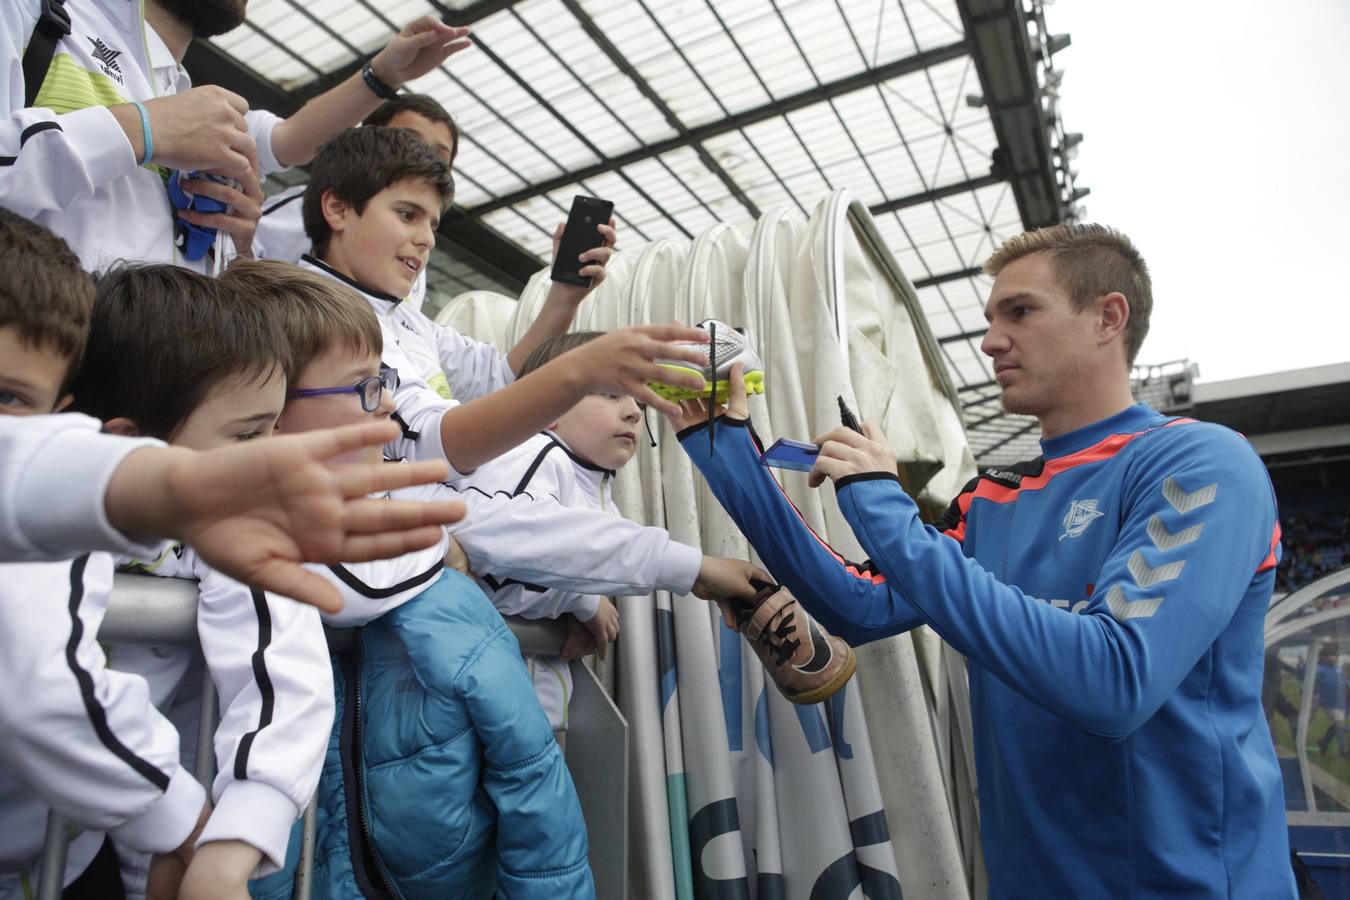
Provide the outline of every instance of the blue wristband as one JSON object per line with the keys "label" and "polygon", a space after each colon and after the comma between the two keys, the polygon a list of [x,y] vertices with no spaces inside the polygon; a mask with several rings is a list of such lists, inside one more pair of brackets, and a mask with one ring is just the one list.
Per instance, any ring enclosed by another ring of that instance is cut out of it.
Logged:
{"label": "blue wristband", "polygon": [[145,165],[150,162],[153,157],[154,145],[149,115],[143,103],[133,100],[131,103],[139,113],[142,127],[144,151],[143,157],[139,160],[138,165]]}

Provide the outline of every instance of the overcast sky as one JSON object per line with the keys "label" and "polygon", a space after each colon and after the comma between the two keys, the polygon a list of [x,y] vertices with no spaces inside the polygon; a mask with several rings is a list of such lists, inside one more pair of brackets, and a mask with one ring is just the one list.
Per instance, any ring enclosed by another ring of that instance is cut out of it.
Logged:
{"label": "overcast sky", "polygon": [[1200,364],[1202,380],[1211,381],[1350,360],[1350,20],[1348,0],[1288,0],[1278,3],[1249,0],[1059,0],[1045,12],[1051,33],[1070,32],[1073,45],[1053,58],[1065,73],[1061,108],[1066,128],[1086,135],[1073,164],[1091,195],[1083,201],[1089,219],[1118,226],[1136,242],[1152,269],[1155,304],[1151,329],[1138,361],[1156,363],[1185,357]]}

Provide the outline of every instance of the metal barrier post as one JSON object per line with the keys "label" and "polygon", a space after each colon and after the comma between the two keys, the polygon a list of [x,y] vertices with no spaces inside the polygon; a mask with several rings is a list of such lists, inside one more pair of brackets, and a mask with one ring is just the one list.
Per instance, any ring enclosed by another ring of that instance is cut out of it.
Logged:
{"label": "metal barrier post", "polygon": [[52,810],[48,816],[46,827],[43,852],[40,867],[37,900],[60,900],[63,892],[68,844],[68,824],[64,817]]}
{"label": "metal barrier post", "polygon": [[311,799],[304,812],[301,849],[295,884],[294,900],[310,900],[312,892],[313,871],[317,828],[317,796]]}
{"label": "metal barrier post", "polygon": [[204,787],[210,798],[215,772],[214,735],[219,719],[218,698],[212,677],[205,663],[202,670],[201,707],[199,712],[197,740],[195,751],[194,776]]}

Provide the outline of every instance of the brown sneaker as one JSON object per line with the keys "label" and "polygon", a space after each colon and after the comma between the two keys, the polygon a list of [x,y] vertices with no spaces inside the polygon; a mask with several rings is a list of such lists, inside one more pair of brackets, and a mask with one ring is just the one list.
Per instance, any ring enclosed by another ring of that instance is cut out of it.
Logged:
{"label": "brown sneaker", "polygon": [[852,677],[856,668],[856,658],[851,647],[841,639],[831,635],[807,613],[787,589],[776,585],[768,585],[752,598],[729,602],[738,624],[737,629],[747,640],[784,697],[795,704],[815,704],[832,696]]}

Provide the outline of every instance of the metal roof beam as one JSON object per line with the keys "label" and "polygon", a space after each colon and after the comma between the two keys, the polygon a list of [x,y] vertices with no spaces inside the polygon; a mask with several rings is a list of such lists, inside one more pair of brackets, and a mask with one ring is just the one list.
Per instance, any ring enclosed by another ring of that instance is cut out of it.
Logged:
{"label": "metal roof beam", "polygon": [[933,49],[806,90],[782,99],[703,125],[688,129],[686,134],[648,145],[572,172],[563,174],[502,196],[468,210],[467,215],[477,217],[577,183],[697,143],[771,119],[880,83],[967,55],[969,51],[965,40]]}
{"label": "metal roof beam", "polygon": [[1036,60],[1031,47],[1026,14],[1020,0],[956,0],[998,144],[995,154],[996,165],[1008,173],[1024,228],[1030,229],[1061,223],[1068,212],[1055,176],[1049,136],[1050,124],[1041,103],[1042,95],[1037,79]]}
{"label": "metal roof beam", "polygon": [[735,181],[713,157],[700,142],[693,140],[688,129],[674,111],[609,39],[576,0],[561,0],[562,4],[576,18],[582,29],[601,50],[616,68],[630,80],[641,94],[658,110],[666,121],[696,153],[706,168],[723,183],[733,197],[756,219],[760,216],[760,211]]}
{"label": "metal roof beam", "polygon": [[946,336],[938,339],[939,344],[945,344],[958,342],[972,339],[983,338],[987,333],[987,329],[977,329],[975,330],[963,332]]}
{"label": "metal roof beam", "polygon": [[902,209],[935,201],[982,188],[999,184],[1007,180],[1006,174],[992,173],[987,175],[939,187],[926,191],[891,200],[869,207],[869,211],[875,216],[891,213]]}
{"label": "metal roof beam", "polygon": [[913,282],[915,290],[948,283],[976,276],[982,274],[982,269],[977,266],[933,276]]}

